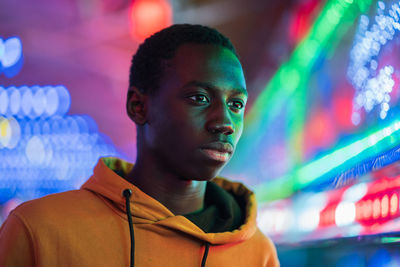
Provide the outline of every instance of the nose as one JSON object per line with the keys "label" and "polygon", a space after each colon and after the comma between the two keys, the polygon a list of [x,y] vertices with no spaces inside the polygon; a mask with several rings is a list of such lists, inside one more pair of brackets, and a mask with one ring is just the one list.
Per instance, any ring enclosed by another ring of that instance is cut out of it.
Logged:
{"label": "nose", "polygon": [[234,133],[234,127],[233,123],[229,109],[225,104],[226,103],[215,103],[211,108],[210,110],[209,117],[208,121],[206,125],[207,131],[214,134],[217,133],[226,135],[230,135]]}

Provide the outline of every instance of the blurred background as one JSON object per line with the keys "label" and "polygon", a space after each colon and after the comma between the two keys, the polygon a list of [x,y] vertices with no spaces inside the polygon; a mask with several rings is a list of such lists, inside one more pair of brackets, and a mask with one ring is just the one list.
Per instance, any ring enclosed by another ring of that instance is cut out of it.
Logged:
{"label": "blurred background", "polygon": [[230,38],[240,55],[247,81],[249,102],[246,112],[245,130],[234,157],[222,174],[245,183],[255,190],[259,203],[258,227],[276,242],[282,266],[373,266],[400,266],[400,253],[397,249],[400,241],[400,167],[398,163],[400,156],[399,84],[400,80],[400,5],[399,1],[351,0],[247,0],[58,0],[17,1],[3,0],[0,4],[0,222],[4,221],[9,211],[21,202],[48,194],[77,188],[90,176],[99,156],[114,155],[134,162],[136,157],[135,126],[124,113],[130,61],[138,46],[149,35],[173,23],[197,23],[214,27]]}

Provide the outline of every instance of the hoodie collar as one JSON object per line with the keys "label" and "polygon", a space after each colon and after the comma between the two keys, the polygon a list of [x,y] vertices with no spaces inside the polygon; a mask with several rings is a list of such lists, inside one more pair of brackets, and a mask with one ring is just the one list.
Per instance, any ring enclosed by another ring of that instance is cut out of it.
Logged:
{"label": "hoodie collar", "polygon": [[159,202],[145,193],[122,177],[133,169],[133,164],[127,162],[121,159],[109,157],[110,158],[100,158],[95,168],[92,176],[82,185],[81,189],[89,190],[102,197],[108,200],[110,207],[117,210],[122,218],[126,219],[125,210],[125,199],[122,192],[126,189],[132,190],[131,202],[131,209],[134,224],[155,224],[176,230],[213,244],[222,244],[242,241],[250,238],[256,232],[256,211],[257,209],[254,194],[241,183],[231,182],[222,178],[214,178],[211,182],[223,188],[234,196],[243,200],[244,218],[244,223],[237,229],[230,232],[214,233],[206,233],[201,229],[185,217],[180,215],[176,216],[172,212]]}

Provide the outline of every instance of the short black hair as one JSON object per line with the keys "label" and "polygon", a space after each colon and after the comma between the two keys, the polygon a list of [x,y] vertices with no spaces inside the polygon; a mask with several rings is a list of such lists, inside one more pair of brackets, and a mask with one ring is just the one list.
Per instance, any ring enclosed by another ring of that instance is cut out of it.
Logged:
{"label": "short black hair", "polygon": [[205,44],[210,44],[220,46],[228,49],[233,52],[235,56],[239,58],[235,49],[229,39],[215,29],[203,25],[181,24],[175,24],[160,31],[147,38],[139,47],[136,53],[133,57],[129,77],[129,87],[135,86],[141,93],[150,94],[156,91],[159,87],[160,79],[164,71],[163,67],[166,60],[173,58],[178,47],[186,43]]}

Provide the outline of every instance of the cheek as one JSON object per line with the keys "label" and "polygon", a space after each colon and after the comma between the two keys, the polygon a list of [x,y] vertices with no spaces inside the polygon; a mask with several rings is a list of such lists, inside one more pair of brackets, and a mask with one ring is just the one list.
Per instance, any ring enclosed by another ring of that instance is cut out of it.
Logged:
{"label": "cheek", "polygon": [[235,120],[236,135],[235,138],[236,136],[236,140],[237,142],[240,138],[243,131],[244,125],[244,120],[243,115],[239,117]]}
{"label": "cheek", "polygon": [[203,126],[204,125],[200,117],[197,117],[187,116],[185,120],[179,120],[175,121],[175,126],[171,133],[177,137],[178,141],[178,142],[184,144],[189,147],[198,142],[202,135],[204,135]]}
{"label": "cheek", "polygon": [[196,145],[202,132],[202,124],[199,116],[193,116],[182,110],[178,112],[165,112],[157,117],[157,118],[149,128],[148,134],[149,140],[153,147],[162,147],[169,150],[182,151],[188,149]]}
{"label": "cheek", "polygon": [[199,109],[194,109],[181,101],[173,98],[170,98],[163,101],[159,101],[152,103],[153,106],[158,108],[151,110],[148,133],[151,143],[155,145],[162,142],[164,147],[168,146],[173,149],[174,145],[177,149],[194,146],[204,134],[205,122],[206,120],[204,112]]}
{"label": "cheek", "polygon": [[200,110],[196,110],[189,108],[185,105],[180,104],[176,106],[171,109],[168,115],[169,117],[164,119],[171,121],[172,133],[177,135],[181,135],[181,138],[188,139],[196,138],[197,135],[202,134],[206,120],[204,112]]}

